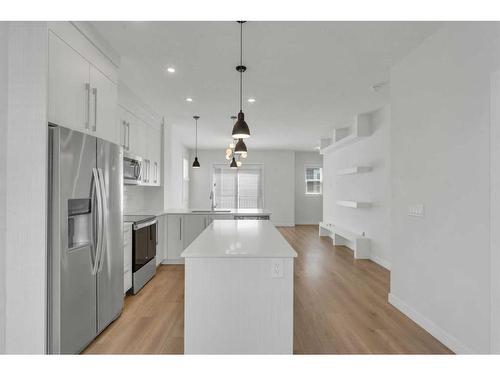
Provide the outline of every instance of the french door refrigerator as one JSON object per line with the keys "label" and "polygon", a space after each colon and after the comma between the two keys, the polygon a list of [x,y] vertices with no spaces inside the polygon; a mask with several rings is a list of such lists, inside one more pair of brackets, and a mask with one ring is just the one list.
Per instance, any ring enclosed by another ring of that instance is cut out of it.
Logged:
{"label": "french door refrigerator", "polygon": [[49,161],[48,234],[48,296],[47,348],[49,353],[79,353],[105,328],[120,315],[123,308],[123,208],[122,158],[124,153],[119,146],[80,132],[49,124],[48,157]]}

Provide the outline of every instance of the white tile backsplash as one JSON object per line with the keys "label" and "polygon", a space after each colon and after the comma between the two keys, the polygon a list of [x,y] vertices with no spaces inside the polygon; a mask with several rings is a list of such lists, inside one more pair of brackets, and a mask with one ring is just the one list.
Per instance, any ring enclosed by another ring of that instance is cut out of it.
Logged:
{"label": "white tile backsplash", "polygon": [[152,187],[129,185],[124,185],[124,214],[130,214],[145,211],[150,209],[155,211],[163,209],[163,191],[161,187]]}

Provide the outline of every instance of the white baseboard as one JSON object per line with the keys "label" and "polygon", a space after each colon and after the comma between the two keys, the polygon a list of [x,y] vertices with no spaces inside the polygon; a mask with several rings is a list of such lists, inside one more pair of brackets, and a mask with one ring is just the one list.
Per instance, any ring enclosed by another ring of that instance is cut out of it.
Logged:
{"label": "white baseboard", "polygon": [[184,264],[184,259],[180,260],[168,260],[166,259],[162,261],[161,264],[165,265],[172,264]]}
{"label": "white baseboard", "polygon": [[279,227],[293,227],[295,226],[294,222],[293,224],[289,223],[277,223],[273,222],[274,226]]}
{"label": "white baseboard", "polygon": [[473,354],[474,352],[456,338],[438,326],[433,322],[411,307],[393,294],[389,292],[388,298],[388,302],[395,307],[438,340],[457,354]]}
{"label": "white baseboard", "polygon": [[390,271],[391,267],[391,263],[386,260],[376,256],[372,255],[370,255],[370,260],[371,260],[381,266]]}

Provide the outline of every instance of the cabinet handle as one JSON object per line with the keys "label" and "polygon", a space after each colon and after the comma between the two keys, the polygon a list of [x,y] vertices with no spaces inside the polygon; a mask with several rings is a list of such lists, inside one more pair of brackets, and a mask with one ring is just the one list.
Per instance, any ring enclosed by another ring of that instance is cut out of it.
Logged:
{"label": "cabinet handle", "polygon": [[179,240],[182,240],[182,219],[183,218],[179,217]]}
{"label": "cabinet handle", "polygon": [[147,181],[149,184],[150,180],[150,169],[151,171],[150,164],[150,160],[147,160]]}
{"label": "cabinet handle", "polygon": [[85,129],[89,129],[90,123],[90,84],[88,83],[85,84],[86,96],[86,114],[85,125]]}
{"label": "cabinet handle", "polygon": [[122,121],[122,123],[124,131],[124,136],[122,145],[125,151],[126,149],[127,151],[127,125],[126,121]]}
{"label": "cabinet handle", "polygon": [[131,123],[127,122],[127,149],[129,152],[130,148],[130,124]]}
{"label": "cabinet handle", "polygon": [[153,163],[155,164],[155,183],[158,183],[158,162]]}
{"label": "cabinet handle", "polygon": [[95,132],[97,129],[97,88],[93,88],[94,102],[94,122],[93,131]]}

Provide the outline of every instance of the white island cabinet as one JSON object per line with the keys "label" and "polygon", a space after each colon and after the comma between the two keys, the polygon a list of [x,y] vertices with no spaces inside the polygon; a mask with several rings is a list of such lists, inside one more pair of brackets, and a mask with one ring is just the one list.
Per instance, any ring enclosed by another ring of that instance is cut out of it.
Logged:
{"label": "white island cabinet", "polygon": [[297,254],[270,221],[240,220],[214,220],[184,251],[181,256],[185,258],[185,319],[184,346],[185,354],[293,354],[293,262]]}

